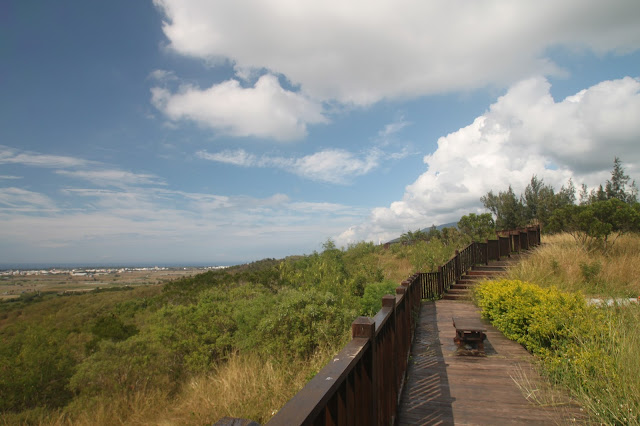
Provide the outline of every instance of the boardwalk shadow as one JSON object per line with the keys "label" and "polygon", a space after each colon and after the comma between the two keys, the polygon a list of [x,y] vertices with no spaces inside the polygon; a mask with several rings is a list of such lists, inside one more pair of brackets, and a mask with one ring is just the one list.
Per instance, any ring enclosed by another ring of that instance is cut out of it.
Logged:
{"label": "boardwalk shadow", "polygon": [[453,424],[453,413],[452,404],[455,399],[451,397],[445,362],[440,341],[436,311],[436,306],[434,302],[424,302],[421,309],[420,319],[412,349],[407,382],[403,391],[397,423],[399,425],[424,425]]}

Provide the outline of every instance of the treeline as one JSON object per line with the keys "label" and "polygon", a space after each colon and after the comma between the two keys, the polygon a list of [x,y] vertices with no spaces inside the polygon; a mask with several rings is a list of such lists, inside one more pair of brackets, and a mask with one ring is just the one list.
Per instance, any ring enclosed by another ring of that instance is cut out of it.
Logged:
{"label": "treeline", "polygon": [[568,232],[583,246],[590,249],[600,248],[606,251],[615,239],[626,232],[640,232],[640,206],[638,202],[638,187],[625,172],[620,159],[616,156],[610,178],[606,183],[590,191],[583,183],[577,197],[575,186],[571,179],[558,191],[534,175],[522,194],[517,196],[510,185],[507,190],[496,193],[490,191],[481,198],[481,202],[490,213],[477,214],[473,213],[463,216],[457,224],[457,228],[452,227],[438,230],[434,226],[426,232],[418,230],[404,233],[399,241],[407,244],[414,244],[419,241],[456,241],[459,246],[472,241],[481,241],[495,237],[496,230],[504,230],[515,229],[533,225],[540,225],[544,233]]}
{"label": "treeline", "polygon": [[577,204],[584,206],[592,205],[602,201],[617,200],[632,206],[637,203],[638,189],[635,181],[631,181],[630,177],[626,175],[620,159],[616,156],[615,158],[610,180],[589,192],[585,184],[582,184],[577,199],[575,186],[571,179],[557,193],[551,185],[545,184],[543,180],[534,175],[522,194],[516,195],[511,186],[505,191],[501,191],[496,195],[492,190],[481,198],[483,205],[495,216],[495,224],[498,229],[513,229],[533,224],[540,224],[543,229],[551,222],[551,218],[557,210]]}

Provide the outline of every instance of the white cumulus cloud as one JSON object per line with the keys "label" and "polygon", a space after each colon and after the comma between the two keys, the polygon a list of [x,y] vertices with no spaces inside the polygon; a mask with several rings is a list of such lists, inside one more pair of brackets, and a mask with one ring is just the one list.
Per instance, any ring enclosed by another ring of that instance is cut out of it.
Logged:
{"label": "white cumulus cloud", "polygon": [[[562,72],[547,53],[553,49],[580,51],[625,53],[636,50],[640,44],[640,3],[636,0],[564,0],[523,0],[519,1],[489,0],[468,1],[464,0],[397,0],[363,1],[326,0],[321,2],[309,0],[267,0],[259,2],[244,0],[228,2],[201,0],[153,0],[165,17],[163,28],[171,49],[181,54],[209,61],[228,61],[234,65],[239,78],[250,76],[261,70],[284,76],[312,99],[333,100],[348,104],[367,105],[385,98],[410,97],[496,85],[500,87],[532,75],[546,75]],[[223,123],[233,133],[242,134],[255,132],[234,130],[236,126]],[[219,123],[220,118],[207,117],[206,122]],[[183,114],[197,116],[202,113],[191,112]]]}
{"label": "white cumulus cloud", "polygon": [[322,111],[322,105],[299,93],[283,89],[274,75],[264,75],[257,80],[254,87],[242,87],[238,80],[229,80],[204,89],[189,85],[182,86],[175,94],[165,88],[159,87],[152,88],[152,103],[172,121],[189,120],[213,129],[221,133],[237,137],[255,137],[286,141],[301,139],[307,135],[307,125],[328,122]]}
{"label": "white cumulus cloud", "polygon": [[403,198],[387,206],[373,209],[368,222],[350,228],[338,237],[338,241],[342,244],[361,239],[377,241],[396,237],[401,232],[457,220],[464,214],[481,211],[480,197],[490,190],[505,190],[511,184],[515,192],[522,192],[534,174],[558,189],[571,177],[577,185],[584,183],[593,187],[608,178],[615,156],[621,157],[628,174],[635,179],[640,171],[640,152],[638,145],[640,134],[640,81],[629,77],[600,83],[557,102],[551,96],[549,82],[540,76],[516,83],[481,116],[476,118],[471,124],[439,139],[436,151],[424,158],[426,169],[414,182],[407,186]]}

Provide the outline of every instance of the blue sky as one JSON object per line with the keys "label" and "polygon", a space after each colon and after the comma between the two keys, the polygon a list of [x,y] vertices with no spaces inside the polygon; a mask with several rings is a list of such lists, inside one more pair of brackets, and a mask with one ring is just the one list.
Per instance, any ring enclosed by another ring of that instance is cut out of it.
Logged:
{"label": "blue sky", "polygon": [[109,2],[8,0],[0,6],[0,263],[233,263],[312,252],[330,237],[342,247],[357,241],[383,242],[406,231],[458,220],[462,214],[483,211],[479,198],[489,190],[523,189],[534,173],[559,189],[569,178],[592,187],[608,179],[615,155],[621,157],[628,175],[640,181],[640,3],[636,0],[498,1],[293,1],[115,0]]}

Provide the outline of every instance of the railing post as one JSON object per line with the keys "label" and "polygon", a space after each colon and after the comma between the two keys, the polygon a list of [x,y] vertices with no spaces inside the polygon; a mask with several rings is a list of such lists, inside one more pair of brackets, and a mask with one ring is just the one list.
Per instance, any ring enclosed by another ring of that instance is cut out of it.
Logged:
{"label": "railing post", "polygon": [[471,264],[472,266],[476,264],[477,262],[477,258],[476,260],[477,255],[476,253],[477,249],[477,245],[475,241],[472,241],[471,258]]}
{"label": "railing post", "polygon": [[460,255],[459,250],[455,250],[455,258],[454,256],[455,262],[455,282],[456,282],[460,279],[461,275],[461,268]]}
{"label": "railing post", "polygon": [[[386,295],[382,297],[382,307],[391,309],[390,321],[392,325],[390,329],[390,335],[386,338],[390,340],[385,343],[386,348],[383,348],[383,357],[380,358],[382,363],[381,367],[384,378],[379,378],[383,381],[379,383],[384,387],[378,391],[382,400],[379,402],[387,409],[382,412],[386,412],[391,420],[391,424],[394,423],[397,410],[397,399],[398,389],[397,372],[396,374],[398,356],[397,351],[398,349],[397,344],[400,338],[397,334],[399,329],[397,321],[396,304],[396,297],[392,295]],[[391,356],[390,360],[384,356]],[[381,416],[382,420],[387,417]],[[384,408],[379,405],[379,409]]]}
{"label": "railing post", "polygon": [[441,297],[444,293],[444,283],[443,270],[442,265],[438,266],[438,295],[436,296]]}
{"label": "railing post", "polygon": [[485,265],[488,265],[489,263],[489,241],[487,238],[485,245]]}
{"label": "railing post", "polygon": [[369,407],[361,407],[362,424],[368,424],[377,425],[377,410],[378,412],[376,393],[377,395],[377,378],[376,369],[374,364],[376,359],[375,353],[376,349],[375,334],[375,322],[369,317],[359,316],[352,324],[352,338],[365,338],[369,340],[369,349],[363,359],[364,366],[363,383],[363,390],[367,395],[370,402]]}

